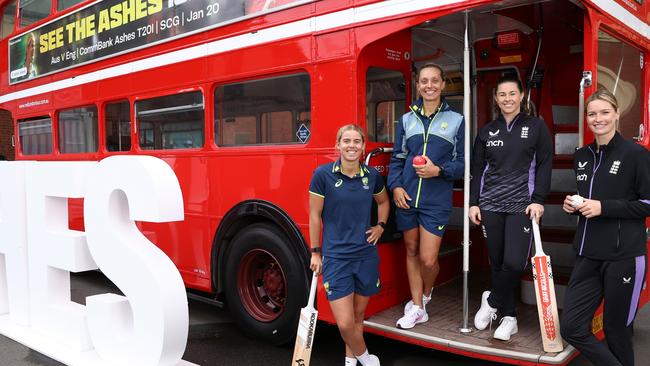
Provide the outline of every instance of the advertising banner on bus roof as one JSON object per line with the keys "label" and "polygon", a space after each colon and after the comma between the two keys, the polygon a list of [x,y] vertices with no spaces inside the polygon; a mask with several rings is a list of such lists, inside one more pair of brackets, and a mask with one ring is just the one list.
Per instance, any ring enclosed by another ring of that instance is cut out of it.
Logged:
{"label": "advertising banner on bus roof", "polygon": [[216,27],[234,19],[275,7],[305,1],[287,0],[273,1],[251,0],[103,0],[95,3],[13,38],[9,42],[9,80],[11,84],[25,81],[119,54],[189,35],[201,30]]}

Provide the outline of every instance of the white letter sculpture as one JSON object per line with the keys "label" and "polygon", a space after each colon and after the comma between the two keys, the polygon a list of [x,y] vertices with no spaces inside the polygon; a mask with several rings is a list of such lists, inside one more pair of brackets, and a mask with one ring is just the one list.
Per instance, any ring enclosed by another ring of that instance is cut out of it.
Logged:
{"label": "white letter sculpture", "polygon": [[[183,220],[183,200],[178,181],[171,168],[161,160],[147,156],[113,156],[98,162],[0,162],[0,332],[44,354],[69,365],[118,365],[159,366],[192,365],[181,359],[186,346],[189,320],[186,294],[181,276],[171,260],[138,230],[133,221],[162,222]],[[69,272],[81,272],[99,268],[125,295],[112,294],[93,295],[86,298],[86,306],[71,301]],[[68,198],[84,198],[84,232],[69,229]]]}

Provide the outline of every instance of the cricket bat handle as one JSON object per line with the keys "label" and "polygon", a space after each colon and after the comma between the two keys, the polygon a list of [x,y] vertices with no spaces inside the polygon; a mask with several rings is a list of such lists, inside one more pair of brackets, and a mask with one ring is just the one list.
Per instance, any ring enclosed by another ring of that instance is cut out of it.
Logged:
{"label": "cricket bat handle", "polygon": [[313,309],[314,307],[314,302],[316,293],[318,278],[318,274],[317,272],[313,272],[310,291],[309,296],[309,298],[307,306]]}
{"label": "cricket bat handle", "polygon": [[540,232],[539,225],[538,225],[535,217],[530,221],[532,222],[533,234],[535,245],[535,256],[541,256],[545,255],[544,251],[543,250],[542,242]]}

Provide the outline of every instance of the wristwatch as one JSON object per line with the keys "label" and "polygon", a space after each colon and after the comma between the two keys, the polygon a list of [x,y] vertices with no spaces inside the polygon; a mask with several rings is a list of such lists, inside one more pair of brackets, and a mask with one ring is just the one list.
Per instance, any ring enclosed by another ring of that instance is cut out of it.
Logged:
{"label": "wristwatch", "polygon": [[386,223],[382,221],[378,221],[380,222],[377,222],[377,225],[382,227],[384,230],[386,227]]}
{"label": "wristwatch", "polygon": [[321,247],[312,247],[311,249],[311,253],[321,253]]}

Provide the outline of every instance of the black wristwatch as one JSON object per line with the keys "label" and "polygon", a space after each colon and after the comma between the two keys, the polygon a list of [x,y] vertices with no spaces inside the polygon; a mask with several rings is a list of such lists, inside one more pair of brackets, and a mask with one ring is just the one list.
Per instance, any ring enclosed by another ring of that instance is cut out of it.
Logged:
{"label": "black wristwatch", "polygon": [[311,253],[321,253],[321,247],[312,247],[311,249]]}
{"label": "black wristwatch", "polygon": [[382,221],[378,221],[380,222],[377,222],[377,225],[382,227],[384,230],[386,227],[386,223]]}

